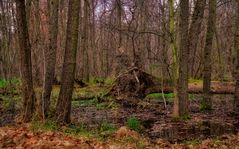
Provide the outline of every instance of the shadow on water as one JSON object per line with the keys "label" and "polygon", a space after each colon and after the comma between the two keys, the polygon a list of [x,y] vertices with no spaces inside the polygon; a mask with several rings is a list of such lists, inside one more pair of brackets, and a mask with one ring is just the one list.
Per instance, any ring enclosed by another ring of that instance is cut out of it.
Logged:
{"label": "shadow on water", "polygon": [[233,95],[212,95],[213,110],[210,112],[206,112],[200,111],[200,102],[202,98],[202,95],[196,95],[194,100],[191,100],[190,106],[194,107],[193,111],[198,111],[196,112],[191,112],[191,120],[185,121],[177,121],[179,122],[171,121],[170,123],[166,123],[161,120],[154,123],[148,132],[149,137],[152,139],[162,138],[166,139],[171,142],[179,142],[187,140],[200,139],[211,138],[219,136],[226,134],[234,134],[238,132],[238,126],[234,125],[235,119],[231,114],[233,107],[233,102],[234,98]]}
{"label": "shadow on water", "polygon": [[229,124],[220,123],[209,121],[204,121],[194,124],[187,124],[187,125],[175,123],[176,124],[170,124],[172,125],[166,128],[162,128],[160,131],[154,131],[150,132],[150,138],[154,139],[158,138],[162,138],[166,139],[171,142],[178,142],[186,140],[201,139],[209,138],[223,135],[224,134],[229,134],[233,133],[233,134],[237,132],[236,128],[233,125]]}
{"label": "shadow on water", "polygon": [[143,131],[146,136],[152,139],[162,138],[166,139],[171,142],[178,142],[188,140],[199,139],[203,139],[207,138],[220,136],[224,134],[229,134],[238,132],[234,124],[235,120],[232,114],[233,101],[234,99],[233,95],[212,95],[213,110],[209,112],[200,111],[200,103],[202,99],[202,95],[196,94],[190,96],[190,113],[191,119],[189,120],[176,121],[171,117],[171,113],[173,106],[173,99],[167,99],[167,109],[164,108],[163,100],[158,98],[147,99],[143,101],[139,99],[130,99],[119,100],[117,104],[115,102],[117,108],[97,108],[97,104],[99,105],[101,103],[92,103],[88,105],[74,107],[72,113],[73,118],[73,122],[78,123],[82,123],[86,124],[91,128],[95,128],[104,120],[116,126],[121,126],[126,124],[128,118],[133,116],[137,118],[140,122],[144,129]]}

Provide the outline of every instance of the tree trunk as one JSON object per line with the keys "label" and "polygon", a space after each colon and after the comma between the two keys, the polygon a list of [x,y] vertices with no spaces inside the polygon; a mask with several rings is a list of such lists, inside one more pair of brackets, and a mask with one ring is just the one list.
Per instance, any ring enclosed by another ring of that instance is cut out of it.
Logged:
{"label": "tree trunk", "polygon": [[180,43],[179,48],[179,70],[178,75],[179,73],[178,80],[177,89],[177,93],[176,97],[174,101],[174,109],[173,114],[175,117],[179,117],[184,116],[187,114],[188,114],[188,91],[187,93],[188,87],[188,59],[189,55],[188,50],[188,36],[189,16],[189,0],[181,0],[180,3],[180,9],[179,28],[179,32],[180,40],[179,38]]}
{"label": "tree trunk", "polygon": [[119,49],[122,45],[122,30],[121,32],[122,24],[122,7],[121,0],[116,0],[117,15],[117,26],[120,31],[118,33],[118,37],[119,35],[118,40],[118,47]]}
{"label": "tree trunk", "polygon": [[25,1],[23,0],[16,0],[16,8],[17,14],[16,14],[18,29],[19,46],[20,50],[21,68],[22,89],[23,95],[23,111],[24,109],[23,117],[23,121],[28,123],[31,119],[33,115],[35,107],[35,97],[33,88],[32,75],[31,52],[29,38],[27,23],[25,7]]}
{"label": "tree trunk", "polygon": [[59,97],[57,102],[56,111],[55,117],[56,117],[57,122],[62,123],[69,123],[70,121],[71,105],[71,101],[73,89],[74,81],[75,68],[76,60],[76,55],[78,39],[79,16],[80,5],[80,1],[78,0],[69,0],[68,12],[67,33],[66,38],[65,53],[63,66],[63,70],[61,80],[62,85],[61,86]]}
{"label": "tree trunk", "polygon": [[87,81],[89,81],[89,69],[90,71],[89,66],[89,39],[88,41],[89,33],[89,2],[88,0],[84,0],[83,7],[84,11],[83,12],[84,18],[83,16],[84,20],[81,22],[85,22],[83,24],[84,27],[83,28],[82,47],[82,52],[83,62],[82,60],[83,64],[83,78]]}
{"label": "tree trunk", "polygon": [[97,52],[96,47],[97,49],[96,44],[96,27],[95,16],[96,16],[95,12],[96,7],[95,5],[97,4],[94,4],[98,2],[94,0],[91,0],[91,5],[92,11],[90,15],[92,17],[90,17],[92,21],[90,30],[90,34],[91,38],[90,36],[91,41],[89,42],[91,42],[92,60],[92,74],[90,74],[94,77],[97,77],[98,72],[97,63]]}
{"label": "tree trunk", "polygon": [[194,76],[194,66],[196,55],[199,36],[199,35],[201,31],[201,25],[203,21],[204,12],[204,8],[206,4],[206,0],[197,0],[195,6],[194,13],[193,11],[192,22],[189,31],[189,52],[190,57],[189,61],[190,65],[189,69],[189,73],[191,77]]}
{"label": "tree trunk", "polygon": [[237,1],[237,17],[236,28],[235,43],[235,50],[237,55],[237,59],[236,74],[236,82],[235,95],[234,110],[239,116],[239,1]]}
{"label": "tree trunk", "polygon": [[[173,0],[169,0],[169,23],[170,39],[170,48],[172,51],[173,56],[172,73],[172,78],[174,89],[175,98],[176,96],[177,98],[176,94],[177,96],[177,91],[176,86],[177,88],[178,71],[178,54],[175,38],[176,38],[174,22],[174,2]],[[174,108],[176,109],[176,107]],[[174,110],[176,111],[178,110]]]}
{"label": "tree trunk", "polygon": [[[162,61],[161,59],[162,70],[161,70],[164,77],[165,78],[171,77],[171,73],[169,68],[168,57],[168,44],[167,39],[169,34],[170,36],[170,50],[174,51],[175,49],[176,51],[176,44],[174,47],[174,38],[171,38],[174,31],[174,23],[172,22],[174,18],[174,12],[173,10],[174,8],[172,4],[174,2],[171,0],[167,1],[169,2],[169,12],[170,20],[169,24],[172,24],[170,25],[166,25],[168,24],[166,20],[167,13],[165,13],[165,9],[164,8],[166,4],[165,0],[163,0],[163,1],[159,3],[160,10],[161,16],[162,22],[161,29],[160,29],[163,34],[161,38],[161,36],[157,37],[160,39],[158,40],[162,40]],[[170,34],[167,33],[167,30],[170,29]],[[161,22],[161,21],[159,21],[159,25]],[[170,28],[171,25],[171,30]],[[160,48],[160,45],[159,46]]]}
{"label": "tree trunk", "polygon": [[[34,17],[31,22],[28,22],[28,24],[32,26],[32,31],[31,29],[32,34],[30,34],[30,41],[32,52],[32,57],[33,75],[33,83],[38,86],[42,85],[42,78],[43,78],[41,66],[42,66],[42,60],[41,62],[42,56],[41,46],[45,44],[42,41],[41,28],[41,24],[40,7],[40,1],[38,0],[32,0],[32,9],[30,9],[31,13],[32,13],[30,17]],[[30,18],[29,20],[31,20]]]}
{"label": "tree trunk", "polygon": [[52,85],[55,74],[56,56],[57,43],[58,25],[58,14],[59,0],[48,0],[50,1],[50,5],[49,27],[49,44],[48,49],[44,50],[45,63],[44,68],[45,66],[45,72],[44,76],[43,89],[42,103],[43,109],[43,116],[47,116],[47,114],[49,109],[51,92],[52,90]]}
{"label": "tree trunk", "polygon": [[212,68],[211,55],[213,40],[215,28],[216,16],[216,0],[210,0],[209,3],[209,16],[207,26],[206,41],[204,49],[204,59],[203,84],[203,95],[204,95],[202,103],[202,108],[206,110],[208,110],[212,108],[211,97],[210,91],[211,81],[211,74]]}

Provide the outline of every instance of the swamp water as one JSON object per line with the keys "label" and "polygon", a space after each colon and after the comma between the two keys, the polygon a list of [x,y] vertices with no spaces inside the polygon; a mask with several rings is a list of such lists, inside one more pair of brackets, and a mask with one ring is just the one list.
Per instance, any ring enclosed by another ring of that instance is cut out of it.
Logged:
{"label": "swamp water", "polygon": [[205,113],[207,112],[200,111],[200,102],[202,98],[202,95],[194,95],[190,97],[191,99],[190,101],[191,119],[182,122],[172,121],[168,123],[167,122],[163,123],[162,121],[155,122],[148,132],[149,137],[153,139],[162,138],[166,139],[171,142],[178,142],[187,140],[202,139],[215,137],[224,135],[225,134],[234,134],[238,132],[238,126],[235,125],[235,121],[231,113],[233,108],[233,103],[234,97],[230,94],[225,95],[223,94],[217,94],[212,96],[212,101],[213,107],[212,111]]}

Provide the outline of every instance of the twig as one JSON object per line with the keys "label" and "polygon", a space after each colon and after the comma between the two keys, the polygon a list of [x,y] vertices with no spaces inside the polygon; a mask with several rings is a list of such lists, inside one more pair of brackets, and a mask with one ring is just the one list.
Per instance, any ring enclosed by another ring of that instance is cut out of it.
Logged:
{"label": "twig", "polygon": [[136,79],[137,83],[141,83],[140,82],[137,76],[135,71],[133,69],[133,73]]}
{"label": "twig", "polygon": [[161,70],[161,90],[164,103],[165,110],[166,108],[167,110],[166,100],[164,95],[163,82],[163,72]]}
{"label": "twig", "polygon": [[119,78],[124,75],[130,72],[130,71],[138,69],[137,67],[132,67],[134,68],[131,68],[124,72],[119,74],[114,80],[113,82],[114,82]]}
{"label": "twig", "polygon": [[[116,82],[117,79],[126,74],[133,70],[137,70],[139,68],[135,67],[133,67],[131,68],[126,71],[122,73],[121,73],[116,77],[115,78],[113,81],[113,82]],[[115,84],[113,83],[112,87],[109,89],[109,91],[103,96],[108,96],[111,90],[114,88]],[[117,91],[119,95],[119,91],[117,89]],[[136,79],[137,79],[137,78],[136,77]]]}

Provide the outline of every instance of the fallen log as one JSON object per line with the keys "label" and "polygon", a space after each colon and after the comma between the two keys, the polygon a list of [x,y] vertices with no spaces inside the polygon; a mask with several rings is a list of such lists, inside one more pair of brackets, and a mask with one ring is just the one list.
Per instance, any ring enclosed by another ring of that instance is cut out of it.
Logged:
{"label": "fallen log", "polygon": [[[105,95],[119,96],[134,97],[143,98],[147,96],[147,94],[158,92],[170,93],[173,92],[173,88],[172,83],[166,82],[162,84],[162,80],[160,83],[160,79],[157,78],[141,70],[136,67],[133,67],[122,73],[118,75],[114,81],[112,88],[110,89],[108,94]],[[235,84],[231,82],[222,82],[212,81],[211,86],[211,93],[214,94],[233,94],[235,89]],[[188,88],[188,93],[192,93],[197,94],[203,93],[203,86],[202,82],[198,82],[196,83],[189,83]]]}
{"label": "fallen log", "polygon": [[[216,82],[212,82],[211,87],[210,93],[211,92],[213,94],[234,94],[235,86],[235,84],[234,83]],[[188,88],[188,93],[200,94],[203,93],[203,85],[200,83],[189,83]],[[162,86],[160,85],[156,85],[151,87],[146,90],[146,94],[154,93],[157,92],[161,92],[162,90]],[[163,89],[164,93],[172,93],[173,91],[173,87],[171,86],[164,86]]]}

